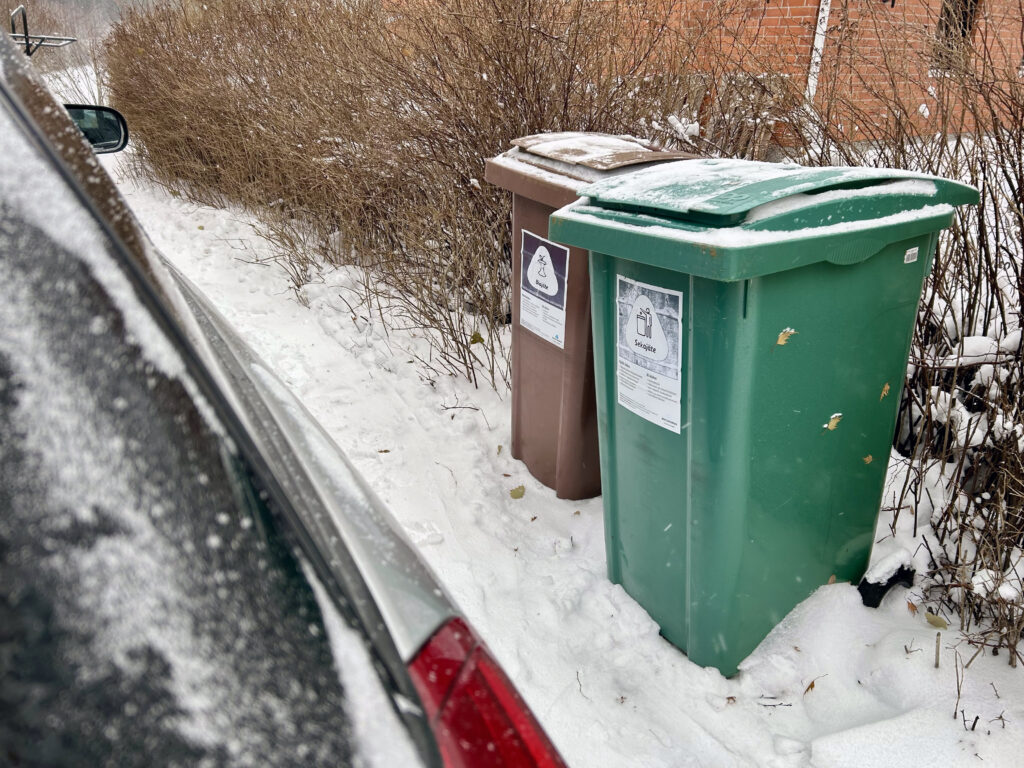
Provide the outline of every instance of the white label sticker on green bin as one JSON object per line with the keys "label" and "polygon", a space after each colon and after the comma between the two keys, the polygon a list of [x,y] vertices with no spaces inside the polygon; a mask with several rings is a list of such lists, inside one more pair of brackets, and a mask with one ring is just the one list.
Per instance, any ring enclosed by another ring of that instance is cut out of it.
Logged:
{"label": "white label sticker on green bin", "polygon": [[533,234],[522,229],[520,304],[520,325],[560,348],[564,347],[569,249]]}
{"label": "white label sticker on green bin", "polygon": [[682,292],[638,282],[617,274],[617,355],[616,376],[618,404],[647,420],[673,432],[680,433],[682,376]]}

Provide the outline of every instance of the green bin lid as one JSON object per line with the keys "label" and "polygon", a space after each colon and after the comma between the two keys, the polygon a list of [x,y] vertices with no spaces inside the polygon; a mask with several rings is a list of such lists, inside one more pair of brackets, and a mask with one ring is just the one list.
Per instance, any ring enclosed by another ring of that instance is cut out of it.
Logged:
{"label": "green bin lid", "polygon": [[578,191],[583,199],[556,212],[551,219],[551,236],[561,242],[636,261],[721,280],[744,279],[822,261],[848,265],[868,258],[889,244],[949,226],[955,206],[978,202],[978,193],[973,187],[945,179],[906,171],[870,168],[817,167],[723,159],[703,159],[667,163],[585,186]]}

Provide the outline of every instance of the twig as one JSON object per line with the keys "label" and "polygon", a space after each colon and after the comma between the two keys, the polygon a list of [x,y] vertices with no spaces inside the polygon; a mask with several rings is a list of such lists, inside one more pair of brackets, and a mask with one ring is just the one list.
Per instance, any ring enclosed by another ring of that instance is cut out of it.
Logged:
{"label": "twig", "polygon": [[[775,703],[764,703],[759,700],[758,705],[771,708],[778,707],[790,707],[793,705],[790,703],[777,702]],[[760,698],[761,699],[767,698],[763,694]]]}
{"label": "twig", "polygon": [[984,650],[985,646],[981,645],[972,656],[968,662],[964,666],[965,671],[969,667],[974,660]]}
{"label": "twig", "polygon": [[955,720],[957,708],[958,708],[962,693],[962,686],[964,678],[964,670],[959,652],[955,650],[955,668],[957,691],[957,696],[953,716]]}
{"label": "twig", "polygon": [[451,468],[446,465],[439,462],[435,461],[435,464],[444,468],[448,470],[452,477],[454,483],[457,488],[458,485],[457,479],[454,472]]}
{"label": "twig", "polygon": [[1005,709],[996,717],[988,722],[994,722],[998,721],[1002,723],[1002,727],[1004,730],[1008,721],[1005,717]]}
{"label": "twig", "polygon": [[493,429],[489,422],[486,416],[486,412],[480,409],[480,414],[484,421],[489,431],[493,431]]}
{"label": "twig", "polygon": [[589,701],[593,701],[583,692],[579,669],[577,670],[576,675],[579,690],[582,696]]}

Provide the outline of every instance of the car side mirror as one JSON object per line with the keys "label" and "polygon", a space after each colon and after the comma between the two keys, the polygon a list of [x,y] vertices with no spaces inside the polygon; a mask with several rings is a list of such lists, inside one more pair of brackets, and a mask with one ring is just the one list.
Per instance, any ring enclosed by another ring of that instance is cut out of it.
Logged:
{"label": "car side mirror", "polygon": [[89,105],[64,104],[72,120],[82,132],[97,154],[122,151],[127,146],[129,135],[127,124],[123,116],[115,109],[103,106]]}

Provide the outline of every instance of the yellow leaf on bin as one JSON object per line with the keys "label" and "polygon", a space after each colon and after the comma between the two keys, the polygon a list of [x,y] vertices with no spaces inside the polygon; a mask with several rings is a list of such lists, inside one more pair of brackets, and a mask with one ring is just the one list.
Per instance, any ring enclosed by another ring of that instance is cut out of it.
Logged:
{"label": "yellow leaf on bin", "polygon": [[842,418],[842,413],[835,413],[829,418],[828,422],[822,425],[824,428],[830,431],[834,431],[838,426]]}
{"label": "yellow leaf on bin", "polygon": [[879,400],[881,401],[883,399],[889,394],[890,390],[890,385],[887,381],[882,388]]}
{"label": "yellow leaf on bin", "polygon": [[776,343],[777,346],[782,346],[787,344],[791,336],[798,333],[795,329],[787,327],[779,333]]}

